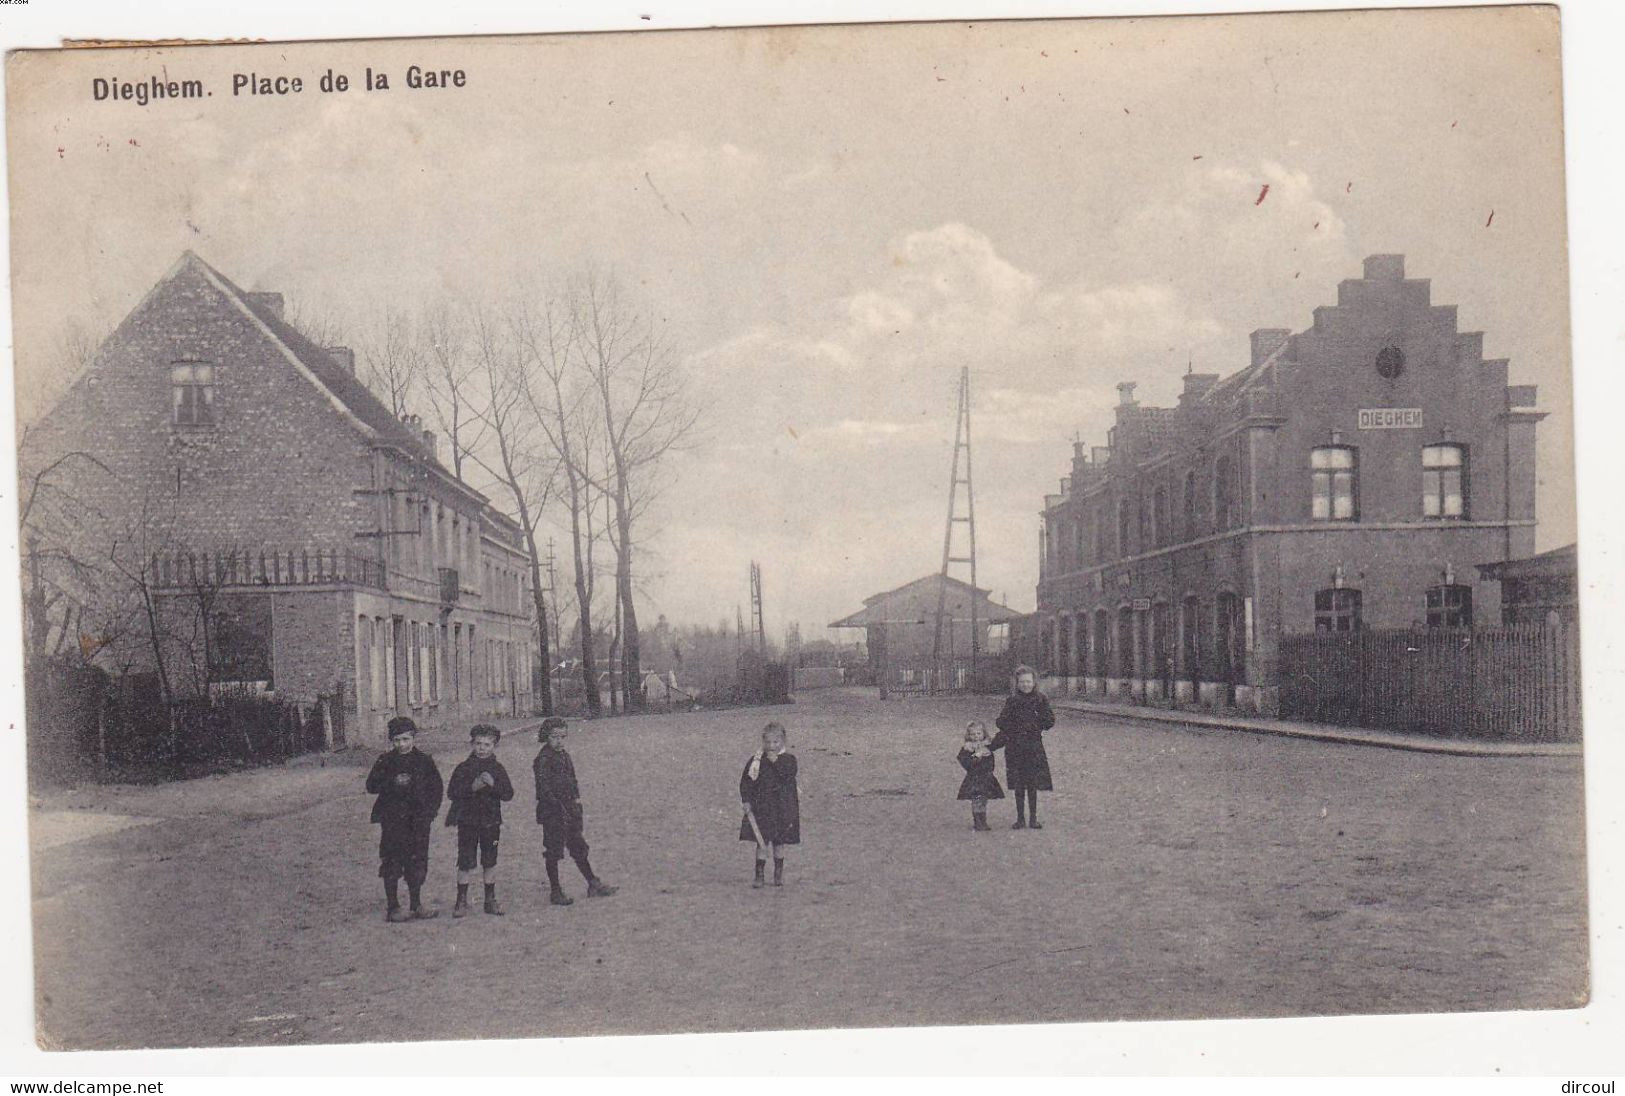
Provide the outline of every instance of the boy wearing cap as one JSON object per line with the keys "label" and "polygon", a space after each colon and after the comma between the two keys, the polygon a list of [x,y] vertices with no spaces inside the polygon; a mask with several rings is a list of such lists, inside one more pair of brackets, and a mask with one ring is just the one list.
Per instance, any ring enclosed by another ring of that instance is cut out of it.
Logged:
{"label": "boy wearing cap", "polygon": [[[415,748],[416,725],[409,717],[397,716],[387,723],[391,749],[378,758],[367,777],[366,790],[376,796],[370,820],[381,825],[379,876],[384,880],[387,906],[386,920],[392,923],[437,917],[438,910],[425,910],[421,904],[421,888],[426,878],[431,828],[444,796],[441,774],[431,757]],[[398,884],[403,875],[408,883],[410,912],[400,910]]]}
{"label": "boy wearing cap", "polygon": [[549,717],[542,722],[539,737],[544,744],[533,762],[537,798],[536,819],[543,827],[544,861],[551,889],[550,902],[564,907],[574,903],[561,888],[557,864],[567,850],[588,883],[588,897],[608,897],[618,889],[605,884],[594,874],[588,858],[589,847],[584,838],[584,818],[573,762],[564,748],[568,723],[560,717]]}
{"label": "boy wearing cap", "polygon": [[465,917],[470,909],[467,894],[476,862],[483,869],[484,913],[492,915],[504,915],[496,897],[495,878],[501,823],[501,804],[514,798],[514,790],[504,766],[494,756],[501,737],[499,728],[482,724],[470,729],[471,754],[454,769],[447,786],[447,796],[451,804],[446,817],[446,826],[456,826],[458,838],[457,888],[452,917]]}

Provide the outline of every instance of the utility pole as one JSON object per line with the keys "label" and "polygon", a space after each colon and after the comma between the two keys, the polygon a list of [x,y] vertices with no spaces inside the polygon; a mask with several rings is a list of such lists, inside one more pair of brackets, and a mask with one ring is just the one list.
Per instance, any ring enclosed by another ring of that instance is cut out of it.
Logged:
{"label": "utility pole", "polygon": [[551,607],[549,624],[552,634],[552,651],[557,652],[562,650],[560,638],[555,566],[556,558],[554,540],[550,537],[548,541],[548,553],[546,561],[547,579],[547,595]]}
{"label": "utility pole", "polygon": [[758,562],[750,561],[750,588],[752,611],[753,644],[759,653],[766,654],[766,644],[761,585],[761,571]]}
{"label": "utility pole", "polygon": [[[956,426],[933,649],[931,691],[940,683],[945,654],[950,663],[954,655],[952,630],[947,597],[951,565],[968,564],[970,591],[970,679],[974,682],[981,642],[978,618],[976,575],[976,545],[974,499],[972,480],[969,370],[965,366],[960,373]],[[964,555],[954,556],[955,527],[965,525],[967,543]],[[961,514],[959,489],[964,486],[964,508]],[[944,650],[945,624],[949,646]],[[963,454],[963,472],[961,476],[961,454]]]}

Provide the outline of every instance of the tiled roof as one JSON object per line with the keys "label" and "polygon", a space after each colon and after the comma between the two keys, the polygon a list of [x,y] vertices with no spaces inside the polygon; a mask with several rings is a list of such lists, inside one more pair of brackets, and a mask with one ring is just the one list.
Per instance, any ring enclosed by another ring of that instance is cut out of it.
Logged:
{"label": "tiled roof", "polygon": [[422,460],[438,463],[425,444],[420,433],[398,419],[348,368],[277,315],[261,297],[245,291],[192,252],[187,252],[187,257],[205,270],[258,319],[289,352],[293,354],[346,409],[385,441]]}

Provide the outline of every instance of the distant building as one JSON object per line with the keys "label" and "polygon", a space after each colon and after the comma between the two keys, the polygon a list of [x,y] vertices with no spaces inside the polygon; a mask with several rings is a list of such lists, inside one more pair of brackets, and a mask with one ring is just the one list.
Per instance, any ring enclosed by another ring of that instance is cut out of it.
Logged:
{"label": "distant building", "polygon": [[[84,373],[29,435],[31,458],[43,467],[59,454],[81,450],[100,462],[68,461],[56,472],[83,505],[150,538],[152,585],[172,616],[207,596],[209,686],[249,685],[298,702],[324,697],[343,711],[349,738],[378,739],[389,716],[408,713],[429,724],[532,711],[533,616],[520,529],[438,461],[434,436],[415,418],[399,420],[354,376],[354,354],[343,348],[319,348],[283,320],[281,294],[245,291],[188,251],[107,338]],[[151,644],[128,642],[128,653],[152,669]]]}
{"label": "distant building", "polygon": [[1579,608],[1577,573],[1577,546],[1572,544],[1527,558],[1478,565],[1478,570],[1482,579],[1499,583],[1501,590],[1501,621],[1507,624],[1567,625],[1577,623]]}
{"label": "distant building", "polygon": [[[1007,647],[1010,623],[1022,615],[991,599],[991,593],[954,578],[933,574],[913,581],[895,589],[865,598],[863,610],[828,625],[832,628],[864,628],[870,669],[880,681],[907,687],[922,683],[936,651],[939,601],[943,604],[941,657],[947,661],[967,664],[972,657],[973,636],[980,634],[976,649],[980,655],[1001,655]],[[973,604],[976,624],[972,630]]]}
{"label": "distant building", "polygon": [[1279,637],[1284,633],[1376,627],[1465,626],[1501,618],[1501,587],[1480,577],[1476,564],[1529,556],[1535,532],[1535,387],[1507,384],[1507,361],[1483,358],[1481,333],[1457,331],[1456,307],[1432,304],[1428,280],[1407,278],[1398,254],[1367,258],[1363,278],[1341,282],[1336,305],[1319,307],[1308,330],[1265,329],[1252,332],[1250,365],[1230,375],[1188,374],[1177,407],[1142,407],[1125,383],[1106,447],[1074,446],[1071,472],[1044,504],[1037,597],[1044,668],[1066,690],[1274,709],[1279,678]]}

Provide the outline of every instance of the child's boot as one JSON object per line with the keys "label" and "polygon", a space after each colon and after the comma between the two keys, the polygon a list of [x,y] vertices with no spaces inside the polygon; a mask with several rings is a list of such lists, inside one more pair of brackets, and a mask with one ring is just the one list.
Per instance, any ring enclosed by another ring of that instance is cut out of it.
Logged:
{"label": "child's boot", "polygon": [[601,879],[594,877],[588,881],[588,897],[607,897],[615,894],[618,888],[604,883]]}
{"label": "child's boot", "polygon": [[501,907],[496,897],[495,884],[487,883],[485,887],[483,910],[486,915],[504,916],[505,912]]}
{"label": "child's boot", "polygon": [[470,910],[467,894],[468,890],[468,884],[459,883],[457,887],[456,897],[452,913],[453,918],[461,918],[467,916]]}
{"label": "child's boot", "polygon": [[783,886],[784,858],[774,857],[774,870],[773,885],[778,888]]}
{"label": "child's boot", "polygon": [[987,822],[985,812],[975,812],[973,815],[973,830],[980,832],[987,831],[991,828]]}
{"label": "child's boot", "polygon": [[757,860],[755,864],[753,885],[753,889],[757,889],[762,888],[765,884],[765,860]]}
{"label": "child's boot", "polygon": [[398,892],[399,879],[386,878],[384,882],[386,898],[386,921],[393,923],[405,922],[410,919],[400,906]]}
{"label": "child's boot", "polygon": [[573,904],[573,900],[564,892],[561,886],[555,884],[551,886],[550,899],[550,904],[561,906],[569,906]]}

